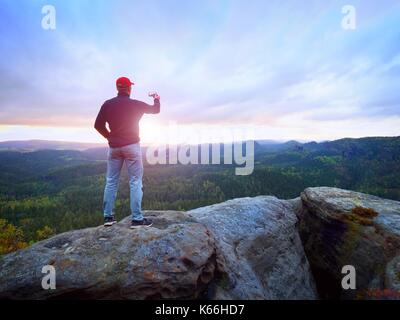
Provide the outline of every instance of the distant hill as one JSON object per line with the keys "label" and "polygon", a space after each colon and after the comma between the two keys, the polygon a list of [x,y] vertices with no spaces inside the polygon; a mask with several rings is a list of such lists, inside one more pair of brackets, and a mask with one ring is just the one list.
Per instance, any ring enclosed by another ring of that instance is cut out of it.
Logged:
{"label": "distant hill", "polygon": [[[255,142],[255,163],[254,172],[247,176],[235,176],[236,165],[178,165],[151,165],[145,161],[143,185],[144,193],[143,208],[149,210],[187,210],[236,198],[261,195],[273,195],[280,198],[289,199],[295,197],[307,187],[326,186],[358,191],[394,200],[400,200],[400,137],[371,137],[358,139],[343,139],[321,143],[313,142],[305,143],[290,141],[285,143],[267,144]],[[48,147],[41,150],[27,151],[28,149],[3,149],[0,153],[0,217],[23,229],[25,235],[28,241],[36,241],[45,227],[48,226],[57,233],[101,224],[102,200],[105,180],[107,147],[83,148],[88,144],[62,144],[52,143],[36,143],[36,147]],[[130,211],[129,202],[129,180],[125,167],[122,171],[116,213],[118,220]],[[49,146],[81,148],[85,150],[49,150]],[[26,147],[30,144],[19,144]],[[15,148],[15,144],[8,144]]]}

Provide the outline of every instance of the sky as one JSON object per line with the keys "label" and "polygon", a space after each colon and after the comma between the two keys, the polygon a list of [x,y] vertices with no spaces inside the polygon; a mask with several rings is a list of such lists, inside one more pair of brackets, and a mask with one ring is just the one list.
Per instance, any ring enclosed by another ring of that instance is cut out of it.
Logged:
{"label": "sky", "polygon": [[[148,143],[205,141],[222,135],[247,139],[304,140],[330,140],[345,137],[400,136],[400,0],[331,1],[327,0],[247,1],[208,0],[200,1],[165,0],[128,1],[122,0],[79,0],[57,1],[0,0],[0,141],[34,139],[105,142],[93,128],[93,123],[102,103],[115,95],[115,79],[120,76],[128,76],[134,83],[132,97],[151,103],[148,92],[156,90],[161,95],[161,114],[145,115],[141,124],[142,141]],[[51,4],[56,10],[56,28],[47,30],[42,27],[42,7]],[[346,4],[355,8],[355,29],[343,29],[342,21],[347,15],[342,9]]]}

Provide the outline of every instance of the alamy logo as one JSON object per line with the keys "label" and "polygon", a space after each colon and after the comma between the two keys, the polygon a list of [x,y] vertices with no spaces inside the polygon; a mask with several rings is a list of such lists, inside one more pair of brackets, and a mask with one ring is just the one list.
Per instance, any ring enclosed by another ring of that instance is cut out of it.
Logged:
{"label": "alamy logo", "polygon": [[[148,163],[152,165],[157,164],[181,164],[185,165],[192,164],[200,164],[204,165],[213,164],[233,164],[234,161],[239,166],[244,165],[244,167],[239,167],[235,168],[235,175],[250,175],[254,169],[254,141],[246,141],[245,143],[239,142],[223,144],[223,151],[221,154],[222,144],[211,144],[191,145],[174,145],[166,146],[148,147],[146,151],[146,159]],[[245,151],[243,154],[243,145],[245,147]]]}
{"label": "alamy logo", "polygon": [[[192,164],[213,165],[222,164],[229,165],[236,164],[235,175],[250,175],[254,170],[254,159],[255,155],[254,148],[254,140],[248,139],[248,137],[253,135],[253,130],[247,128],[244,133],[243,130],[235,128],[218,128],[218,130],[211,128],[204,128],[200,130],[193,130],[185,131],[176,124],[170,124],[166,131],[166,137],[185,137],[190,136],[192,141],[197,141],[197,143],[186,141],[182,141],[178,143],[172,139],[164,144],[158,144],[155,146],[149,146],[146,150],[145,158],[150,165],[161,164],[171,164],[194,165]],[[227,142],[217,142],[218,141],[229,141]],[[212,140],[215,142],[205,142]]]}
{"label": "alamy logo", "polygon": [[343,29],[348,30],[355,30],[356,28],[356,9],[354,6],[350,5],[346,5],[342,7],[342,14],[346,15],[342,18],[341,24]]}
{"label": "alamy logo", "polygon": [[356,289],[356,271],[354,266],[350,265],[346,265],[344,266],[343,267],[341,273],[346,275],[342,278],[342,280],[341,284],[343,289],[346,290],[352,289],[352,290]]}
{"label": "alamy logo", "polygon": [[45,265],[47,266],[43,266],[41,273],[46,274],[42,279],[41,285],[44,290],[55,290],[56,288],[56,271],[54,266],[50,265]]}
{"label": "alamy logo", "polygon": [[41,25],[44,30],[55,30],[56,28],[56,10],[54,6],[50,5],[47,5],[43,6],[41,11],[44,16],[42,18]]}

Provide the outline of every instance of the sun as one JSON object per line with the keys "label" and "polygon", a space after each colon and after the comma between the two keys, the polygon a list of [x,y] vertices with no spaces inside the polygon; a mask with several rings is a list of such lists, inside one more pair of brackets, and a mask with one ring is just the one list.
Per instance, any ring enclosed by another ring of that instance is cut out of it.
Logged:
{"label": "sun", "polygon": [[140,131],[141,143],[145,144],[154,145],[163,144],[167,144],[169,141],[167,134],[168,132],[168,127],[160,123],[158,120],[151,117],[144,117],[140,120]]}

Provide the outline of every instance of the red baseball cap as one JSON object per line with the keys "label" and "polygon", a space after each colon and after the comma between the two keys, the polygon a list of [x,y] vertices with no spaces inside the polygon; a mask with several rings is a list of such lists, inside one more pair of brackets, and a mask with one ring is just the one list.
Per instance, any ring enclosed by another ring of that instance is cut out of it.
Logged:
{"label": "red baseball cap", "polygon": [[126,77],[121,77],[116,80],[116,84],[118,88],[126,88],[132,86],[130,85],[134,85],[134,83],[130,81],[130,79]]}

